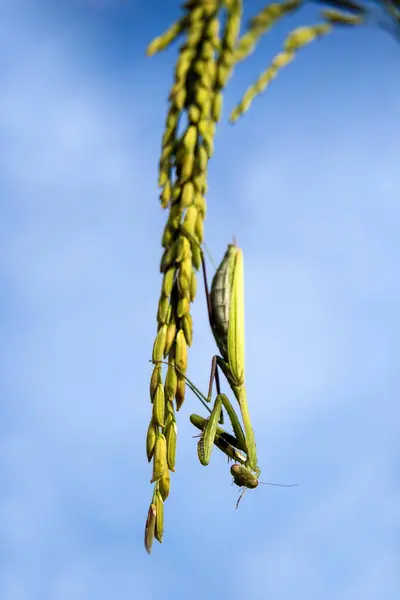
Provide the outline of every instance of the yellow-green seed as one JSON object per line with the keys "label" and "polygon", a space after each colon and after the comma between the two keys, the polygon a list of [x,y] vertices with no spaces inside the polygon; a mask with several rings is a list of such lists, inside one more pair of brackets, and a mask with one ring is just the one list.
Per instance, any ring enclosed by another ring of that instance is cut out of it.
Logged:
{"label": "yellow-green seed", "polygon": [[[182,164],[185,158],[188,153],[187,151],[181,142],[179,142],[179,143],[176,150],[175,157],[175,166],[179,168]],[[175,183],[175,187],[177,185],[181,185],[179,181]]]}
{"label": "yellow-green seed", "polygon": [[[167,160],[169,160],[173,153],[175,144],[172,142],[169,143],[163,146],[161,154],[160,161],[163,162]],[[164,187],[167,187],[167,183],[166,186]]]}
{"label": "yellow-green seed", "polygon": [[148,428],[146,439],[146,450],[148,461],[149,462],[150,462],[153,456],[154,452],[157,434],[157,428],[153,421],[151,420],[149,425]]}
{"label": "yellow-green seed", "polygon": [[272,65],[278,69],[280,69],[286,66],[294,59],[295,55],[296,54],[292,51],[293,52],[287,51],[278,54],[274,59]]}
{"label": "yellow-green seed", "polygon": [[158,185],[159,187],[163,187],[169,179],[170,175],[170,166],[169,164],[167,165],[161,165],[159,168]]}
{"label": "yellow-green seed", "polygon": [[[173,403],[171,402],[167,402],[166,405],[167,406],[166,411],[167,415],[165,421],[164,431],[166,431],[169,425],[174,418],[174,410]],[[172,406],[172,410],[171,412],[171,408]]]}
{"label": "yellow-green seed", "polygon": [[170,144],[176,145],[175,144],[176,123],[173,124],[173,125],[169,127],[167,123],[162,137],[162,148],[164,148]]}
{"label": "yellow-green seed", "polygon": [[171,155],[174,154],[175,150],[176,140],[176,123],[175,123],[171,126],[166,125],[162,139],[162,148],[164,148],[171,144],[173,145],[171,153]]}
{"label": "yellow-green seed", "polygon": [[187,209],[182,226],[184,231],[189,237],[193,237],[195,230],[197,215],[197,210],[196,206],[192,205]]}
{"label": "yellow-green seed", "polygon": [[192,263],[196,270],[199,270],[201,265],[201,250],[199,245],[197,244],[193,244],[192,247]]}
{"label": "yellow-green seed", "polygon": [[179,411],[184,401],[185,395],[185,391],[186,387],[185,380],[184,378],[178,375],[177,389],[176,392],[175,399],[176,403],[177,411]]}
{"label": "yellow-green seed", "polygon": [[219,121],[221,116],[222,111],[223,99],[222,92],[218,92],[214,97],[213,99],[212,106],[212,117],[215,121]]}
{"label": "yellow-green seed", "polygon": [[150,381],[150,395],[152,402],[154,397],[157,386],[160,383],[162,383],[162,367],[160,363],[157,363],[154,367],[152,373]]}
{"label": "yellow-green seed", "polygon": [[186,153],[186,154],[182,162],[179,179],[181,183],[182,183],[188,180],[191,176],[193,172],[194,160],[194,155],[191,153]]}
{"label": "yellow-green seed", "polygon": [[202,119],[208,119],[211,111],[211,107],[212,99],[210,90],[203,86],[197,91],[196,96],[196,102],[200,109],[202,114]]}
{"label": "yellow-green seed", "polygon": [[192,328],[192,318],[190,314],[191,313],[188,313],[183,316],[181,320],[181,326],[184,332],[185,338],[188,346],[190,347],[192,343],[192,337],[193,333]]}
{"label": "yellow-green seed", "polygon": [[161,495],[159,491],[157,491],[155,500],[156,508],[156,519],[154,535],[158,542],[162,543],[163,538],[164,516],[164,511],[163,500]]}
{"label": "yellow-green seed", "polygon": [[199,121],[201,117],[201,112],[199,108],[194,104],[189,107],[188,112],[189,121],[193,124],[197,124]]}
{"label": "yellow-green seed", "polygon": [[196,145],[197,139],[197,127],[193,125],[190,125],[187,130],[183,137],[182,142],[184,147],[187,152],[192,153],[193,153]]}
{"label": "yellow-green seed", "polygon": [[162,288],[162,292],[167,298],[171,294],[173,287],[176,270],[177,269],[173,266],[165,272],[163,280]]}
{"label": "yellow-green seed", "polygon": [[190,283],[192,268],[192,262],[190,258],[186,258],[180,265],[178,276],[178,282],[180,294],[188,298],[190,297]]}
{"label": "yellow-green seed", "polygon": [[209,133],[209,120],[206,116],[205,118],[202,118],[198,125],[198,127],[199,131],[202,136],[210,134]]}
{"label": "yellow-green seed", "polygon": [[169,298],[166,296],[162,295],[159,300],[157,318],[159,323],[164,324],[168,323],[168,313],[170,304],[169,302]]}
{"label": "yellow-green seed", "polygon": [[189,298],[185,297],[181,297],[178,302],[177,309],[177,313],[176,313],[179,318],[181,318],[186,314],[190,312],[190,303]]}
{"label": "yellow-green seed", "polygon": [[201,60],[196,60],[194,64],[193,65],[193,72],[200,76],[201,77],[205,70],[207,66],[207,64],[205,61]]}
{"label": "yellow-green seed", "polygon": [[207,27],[206,26],[205,34],[207,37],[212,38],[219,35],[220,28],[220,24],[218,19],[214,17],[209,23]]}
{"label": "yellow-green seed", "polygon": [[168,248],[173,243],[175,234],[173,228],[172,228],[168,225],[167,225],[164,230],[162,240],[162,245],[164,248]]}
{"label": "yellow-green seed", "polygon": [[176,109],[181,111],[183,108],[185,104],[186,96],[186,90],[182,88],[180,89],[179,89],[174,93],[170,99],[173,105]]}
{"label": "yellow-green seed", "polygon": [[[201,87],[208,91],[208,99],[204,99],[206,103],[210,102],[211,104],[211,93],[213,89],[214,85],[214,82],[210,75],[209,71],[208,70],[204,70],[203,74],[201,75],[200,82]],[[203,105],[202,110],[202,114],[208,114],[208,111],[206,111]]]}
{"label": "yellow-green seed", "polygon": [[168,365],[170,365],[175,366],[175,362],[176,346],[176,338],[175,340],[168,355]]}
{"label": "yellow-green seed", "polygon": [[166,357],[170,350],[174,341],[176,333],[176,325],[175,321],[171,321],[168,326],[165,345],[164,352],[163,356]]}
{"label": "yellow-green seed", "polygon": [[197,192],[195,195],[195,205],[198,211],[204,219],[206,215],[206,202],[204,197],[202,193]]}
{"label": "yellow-green seed", "polygon": [[237,39],[239,34],[241,20],[241,16],[238,11],[234,12],[232,11],[228,19],[225,35],[224,41],[226,46],[229,50],[231,55],[232,54],[237,43]]}
{"label": "yellow-green seed", "polygon": [[317,37],[323,35],[331,30],[331,26],[327,24],[323,24],[319,25],[306,27],[300,27],[291,32],[287,38],[283,47],[287,50],[297,50],[313,41]]}
{"label": "yellow-green seed", "polygon": [[176,242],[169,247],[165,250],[162,256],[160,266],[160,272],[163,273],[169,268],[174,261],[175,259],[177,249]]}
{"label": "yellow-green seed", "polygon": [[152,503],[150,506],[148,513],[145,527],[145,531],[144,542],[146,550],[149,554],[151,553],[152,545],[154,539],[156,518],[156,505]]}
{"label": "yellow-green seed", "polygon": [[180,54],[177,62],[176,67],[175,73],[178,78],[182,78],[186,73],[187,69],[190,65],[195,54],[195,50],[189,47],[186,43],[185,46],[180,50]]}
{"label": "yellow-green seed", "polygon": [[163,359],[163,354],[166,341],[167,329],[167,324],[162,325],[157,334],[153,347],[152,358],[153,362],[157,362]]}
{"label": "yellow-green seed", "polygon": [[162,383],[159,383],[157,386],[153,401],[153,419],[154,423],[160,427],[164,427],[165,407],[165,402],[164,387]]}
{"label": "yellow-green seed", "polygon": [[193,24],[192,27],[190,31],[187,36],[187,44],[195,48],[201,39],[202,35],[202,28],[200,27],[193,27]]}
{"label": "yellow-green seed", "polygon": [[211,158],[214,152],[214,145],[213,136],[209,134],[207,134],[203,136],[203,143],[207,153],[208,157]]}
{"label": "yellow-green seed", "polygon": [[[175,203],[171,206],[167,224],[167,225],[174,229],[175,231],[179,229],[180,225],[181,218],[183,211],[183,207],[181,207],[180,203]],[[181,189],[182,188],[178,187],[179,194],[181,193]],[[175,192],[175,187],[174,189],[174,194]]]}
{"label": "yellow-green seed", "polygon": [[160,178],[162,173],[166,173],[166,177],[164,177],[163,181],[159,183],[159,187],[164,187],[167,181],[170,177],[171,170],[172,166],[172,156],[169,156],[164,159],[160,159],[159,164],[159,172]]}
{"label": "yellow-green seed", "polygon": [[[169,304],[165,322],[168,323],[170,322],[172,310],[172,306],[173,305]],[[165,347],[164,349],[164,354],[165,352]]]}
{"label": "yellow-green seed", "polygon": [[177,376],[175,366],[171,364],[168,367],[165,382],[165,388],[164,388],[166,400],[172,402],[175,397],[177,386]]}
{"label": "yellow-green seed", "polygon": [[216,78],[218,87],[223,88],[226,84],[231,74],[231,69],[222,64],[220,64],[217,71],[217,76]]}
{"label": "yellow-green seed", "polygon": [[168,180],[165,185],[160,195],[160,199],[162,207],[164,208],[168,207],[169,203],[171,199],[171,184],[169,180]]}
{"label": "yellow-green seed", "polygon": [[[180,200],[182,191],[182,186],[178,183],[180,182],[175,182],[174,186],[172,190],[172,202],[175,203],[179,200]],[[172,219],[172,222],[175,223],[177,217],[181,217],[180,216],[182,209],[179,202],[179,204],[174,204],[170,211],[170,215],[169,219]],[[173,215],[173,217],[171,217],[171,212]],[[178,220],[178,225],[179,223],[179,218]],[[175,209],[175,214],[174,212]]]}
{"label": "yellow-green seed", "polygon": [[206,170],[208,163],[208,154],[206,149],[203,145],[199,145],[197,150],[196,159],[196,171],[200,173],[201,173]]}
{"label": "yellow-green seed", "polygon": [[188,181],[183,185],[180,203],[181,208],[186,208],[190,206],[191,205],[193,201],[194,191],[194,187],[192,181]]}
{"label": "yellow-green seed", "polygon": [[167,466],[167,453],[166,442],[165,438],[163,434],[159,433],[157,436],[154,453],[153,462],[153,476],[150,482],[151,483],[158,481],[162,477]]}
{"label": "yellow-green seed", "polygon": [[336,10],[331,9],[327,9],[322,12],[322,16],[330,23],[337,25],[351,26],[358,25],[364,23],[364,17],[360,15],[352,15],[346,14]]}
{"label": "yellow-green seed", "polygon": [[199,243],[202,243],[204,236],[204,222],[203,218],[201,214],[198,214],[196,219],[195,228],[195,234]]}
{"label": "yellow-green seed", "polygon": [[176,340],[176,350],[175,363],[180,372],[185,373],[187,368],[187,343],[185,337],[184,332],[181,328],[177,333]]}
{"label": "yellow-green seed", "polygon": [[206,41],[202,44],[201,51],[201,57],[206,61],[212,60],[214,57],[214,52],[215,52],[213,43],[210,41]]}
{"label": "yellow-green seed", "polygon": [[192,273],[190,283],[190,300],[192,303],[195,299],[197,290],[197,282],[196,273],[194,269],[192,269]]}
{"label": "yellow-green seed", "polygon": [[203,171],[192,179],[194,186],[196,190],[196,194],[200,193],[204,195],[206,188],[205,178],[206,180],[206,171]]}
{"label": "yellow-green seed", "polygon": [[158,481],[159,493],[160,491],[161,496],[164,501],[166,500],[169,494],[170,490],[170,473],[167,465],[166,467],[163,474],[163,475]]}
{"label": "yellow-green seed", "polygon": [[173,472],[175,471],[176,452],[177,440],[177,428],[176,423],[173,419],[168,426],[165,434],[167,446],[167,462],[169,470]]}
{"label": "yellow-green seed", "polygon": [[179,237],[177,247],[176,257],[175,259],[178,264],[186,259],[190,258],[191,254],[191,248],[190,243],[187,237],[183,235]]}
{"label": "yellow-green seed", "polygon": [[167,30],[160,36],[156,37],[148,46],[146,52],[147,55],[150,56],[167,48],[188,26],[188,20],[186,16],[176,22]]}

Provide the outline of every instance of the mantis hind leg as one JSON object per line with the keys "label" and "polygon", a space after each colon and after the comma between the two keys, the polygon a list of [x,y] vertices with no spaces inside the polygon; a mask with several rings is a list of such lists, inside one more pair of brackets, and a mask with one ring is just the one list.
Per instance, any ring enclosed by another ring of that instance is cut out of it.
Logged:
{"label": "mantis hind leg", "polygon": [[[205,293],[207,306],[208,317],[210,326],[213,331],[213,319],[212,310],[211,299],[208,282],[206,266],[204,255],[203,251],[201,251],[201,259],[203,275]],[[209,402],[211,401],[213,384],[215,379],[217,393],[218,395],[221,393],[219,373],[217,368],[218,364],[218,358],[215,354],[212,359],[208,393],[207,397]],[[223,413],[221,410],[221,415],[219,421],[222,425],[224,421],[223,417]]]}
{"label": "mantis hind leg", "polygon": [[[220,381],[218,369],[218,356],[213,356],[211,364],[211,369],[209,383],[208,393],[207,398],[208,402],[210,402],[212,397],[213,384],[215,379],[217,395],[221,395]],[[219,422],[220,424],[224,424],[223,411],[221,411]]]}
{"label": "mantis hind leg", "polygon": [[206,265],[203,252],[201,250],[201,257],[203,276],[205,292],[209,322],[212,329],[213,327],[213,320],[212,311],[211,298],[209,290],[207,275],[206,269]]}
{"label": "mantis hind leg", "polygon": [[215,379],[217,394],[221,393],[220,385],[220,381],[218,369],[218,356],[214,355],[212,359],[210,376],[208,392],[208,399],[211,400],[212,394],[212,390],[214,381]]}

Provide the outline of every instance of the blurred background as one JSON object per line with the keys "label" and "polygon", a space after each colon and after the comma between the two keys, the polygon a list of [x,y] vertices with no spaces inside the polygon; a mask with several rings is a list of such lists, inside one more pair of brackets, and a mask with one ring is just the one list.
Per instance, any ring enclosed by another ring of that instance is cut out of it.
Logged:
{"label": "blurred background", "polygon": [[[213,598],[266,598],[323,600],[394,600],[399,595],[399,389],[400,133],[398,115],[400,96],[400,43],[379,29],[341,30],[304,50],[234,127],[226,123],[229,112],[281,47],[286,34],[295,26],[317,22],[315,7],[282,22],[236,70],[225,95],[224,120],[217,129],[215,156],[211,159],[205,237],[216,263],[234,234],[245,253],[246,363],[249,398],[263,481],[300,484],[294,489],[263,487],[247,492],[236,512],[237,497],[224,456],[215,453],[207,470],[199,464],[189,414],[204,411],[189,391],[178,417],[178,457],[165,510],[165,540],[148,557],[143,546],[144,524],[152,493],[151,468],[145,456],[145,436],[151,411],[148,390],[160,279],[161,233],[168,214],[159,207],[157,184],[158,157],[177,47],[150,59],[145,56],[146,45],[180,16],[179,3],[144,0],[16,0],[2,5],[0,25],[1,354],[0,451],[0,596],[2,600],[71,600]],[[215,344],[208,327],[201,285],[194,307],[194,344],[190,351],[188,376],[205,392]],[[266,3],[257,0],[246,3],[249,18]]]}

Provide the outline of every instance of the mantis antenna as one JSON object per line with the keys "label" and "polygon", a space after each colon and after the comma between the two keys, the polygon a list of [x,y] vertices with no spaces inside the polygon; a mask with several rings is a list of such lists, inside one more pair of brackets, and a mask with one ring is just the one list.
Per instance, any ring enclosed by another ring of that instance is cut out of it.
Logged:
{"label": "mantis antenna", "polygon": [[[295,487],[299,484],[279,484],[275,483],[265,482],[258,481],[258,484],[262,484],[267,485],[278,487]],[[238,509],[239,505],[240,502],[244,494],[248,488],[244,487],[240,494],[236,504],[236,509]]]}

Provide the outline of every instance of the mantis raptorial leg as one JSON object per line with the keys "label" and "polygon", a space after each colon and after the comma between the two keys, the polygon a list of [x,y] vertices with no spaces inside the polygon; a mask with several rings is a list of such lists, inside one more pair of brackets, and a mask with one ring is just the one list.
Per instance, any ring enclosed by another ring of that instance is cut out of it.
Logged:
{"label": "mantis raptorial leg", "polygon": [[[241,439],[243,433],[240,423],[229,401],[224,394],[220,394],[221,397],[225,397],[223,404],[231,421],[234,432],[239,437],[235,437],[222,429],[217,427],[212,442],[223,452],[230,458],[237,462],[231,466],[230,472],[233,478],[233,483],[242,489],[236,504],[237,509],[240,502],[247,489],[255,489],[259,484],[280,487],[294,487],[298,484],[280,484],[269,482],[260,482],[257,475],[245,466],[248,458],[237,449],[246,450],[246,445],[244,448]],[[191,423],[203,432],[209,420],[194,414],[190,416]],[[184,376],[190,388],[196,395],[200,399],[204,402],[204,396],[193,383]]]}
{"label": "mantis raptorial leg", "polygon": [[[238,417],[231,403],[226,395],[219,393],[217,397],[219,397],[231,423],[234,434],[233,436],[221,429],[219,431],[220,435],[223,431],[225,435],[225,441],[239,450],[246,452],[246,443],[244,433]],[[204,395],[185,374],[180,371],[178,367],[175,367],[176,371],[185,379],[186,383],[195,396],[196,396],[211,415],[213,409],[209,407],[210,397],[205,397]],[[191,421],[197,428],[203,431],[207,423],[205,423],[209,420],[197,415],[191,415]],[[158,361],[162,364],[169,364],[165,361]],[[233,455],[231,458],[236,459]],[[247,458],[248,457],[244,457],[246,462]]]}
{"label": "mantis raptorial leg", "polygon": [[[231,474],[233,478],[233,483],[239,487],[243,488],[236,504],[237,509],[242,497],[247,489],[255,489],[260,484],[282,487],[293,487],[298,484],[291,485],[270,483],[271,482],[259,482],[257,475],[245,466],[249,457],[245,454],[247,447],[242,428],[239,420],[228,398],[223,394],[219,394],[222,403],[229,417],[235,436],[217,426],[213,438],[208,441],[209,444],[214,444],[230,459],[236,461],[231,467]],[[191,380],[176,367],[178,373],[182,376],[193,393],[200,401],[211,415],[212,410],[209,405],[209,401]],[[209,421],[210,420],[193,413],[190,417],[191,423],[203,433]],[[158,361],[164,364],[169,364],[164,361]]]}

